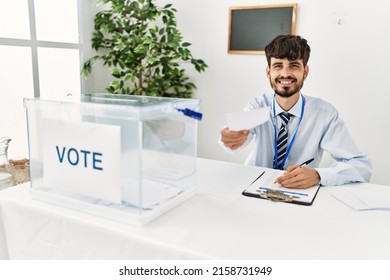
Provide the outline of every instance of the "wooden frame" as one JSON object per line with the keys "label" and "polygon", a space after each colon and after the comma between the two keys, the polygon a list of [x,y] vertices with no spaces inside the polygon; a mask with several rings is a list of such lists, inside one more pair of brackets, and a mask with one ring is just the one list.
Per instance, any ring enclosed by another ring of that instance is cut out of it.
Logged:
{"label": "wooden frame", "polygon": [[273,38],[280,34],[296,34],[297,3],[291,3],[287,4],[268,5],[248,6],[229,7],[229,22],[228,53],[233,54],[264,54],[264,48]]}

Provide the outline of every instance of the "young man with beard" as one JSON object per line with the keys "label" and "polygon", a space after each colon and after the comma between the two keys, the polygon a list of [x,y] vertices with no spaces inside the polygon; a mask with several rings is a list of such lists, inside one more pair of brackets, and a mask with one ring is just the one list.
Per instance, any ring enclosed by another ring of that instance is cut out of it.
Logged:
{"label": "young man with beard", "polygon": [[[372,165],[366,155],[360,152],[335,108],[330,104],[321,99],[301,94],[301,89],[309,72],[308,62],[310,54],[310,48],[306,40],[299,36],[291,35],[279,35],[270,43],[266,46],[265,51],[268,65],[266,69],[266,74],[274,91],[274,94],[264,94],[249,101],[246,110],[253,110],[265,107],[270,108],[270,120],[250,130],[232,131],[226,127],[221,132],[220,143],[230,150],[235,150],[245,146],[254,139],[256,140],[254,159],[254,164],[260,166],[286,170],[285,174],[277,179],[278,183],[287,188],[308,188],[317,184],[328,185],[338,185],[355,182],[368,182],[372,172]],[[318,168],[324,151],[329,152],[336,162],[327,168]],[[299,165],[310,159],[314,159],[306,166]]]}

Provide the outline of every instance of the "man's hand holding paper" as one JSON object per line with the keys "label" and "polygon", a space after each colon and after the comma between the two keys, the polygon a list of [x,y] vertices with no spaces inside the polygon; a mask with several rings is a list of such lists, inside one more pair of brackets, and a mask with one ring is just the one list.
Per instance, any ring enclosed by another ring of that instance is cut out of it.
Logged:
{"label": "man's hand holding paper", "polygon": [[225,146],[233,150],[238,148],[243,145],[246,141],[251,129],[269,120],[269,108],[259,108],[261,109],[240,112],[228,113],[227,118],[228,127],[224,128],[221,132],[221,140]]}
{"label": "man's hand holding paper", "polygon": [[233,150],[238,148],[244,144],[245,143],[250,132],[251,131],[247,130],[233,131],[228,128],[224,128],[221,132],[221,140],[224,144],[227,147]]}

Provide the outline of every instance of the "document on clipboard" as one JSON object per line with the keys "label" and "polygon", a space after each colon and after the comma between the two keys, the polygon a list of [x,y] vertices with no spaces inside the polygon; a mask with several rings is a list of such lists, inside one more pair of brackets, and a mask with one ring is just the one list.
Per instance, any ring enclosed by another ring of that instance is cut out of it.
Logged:
{"label": "document on clipboard", "polygon": [[313,202],[318,192],[320,185],[313,186],[307,189],[296,189],[286,188],[277,183],[275,183],[275,179],[283,175],[285,171],[281,170],[271,169],[267,169],[253,182],[242,192],[243,195],[253,197],[279,202],[284,202],[297,204],[304,205],[312,205]]}

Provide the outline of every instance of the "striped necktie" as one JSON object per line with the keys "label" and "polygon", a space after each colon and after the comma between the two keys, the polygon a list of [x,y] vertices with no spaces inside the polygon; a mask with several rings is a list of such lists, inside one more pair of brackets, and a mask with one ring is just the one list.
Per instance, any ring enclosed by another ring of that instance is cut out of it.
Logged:
{"label": "striped necktie", "polygon": [[287,129],[287,125],[289,121],[291,116],[289,113],[283,112],[279,114],[280,119],[281,117],[282,124],[279,131],[278,135],[277,146],[277,153],[278,157],[276,165],[274,161],[274,168],[277,169],[281,169],[281,171],[284,167],[285,166],[281,166],[287,150],[288,134]]}

